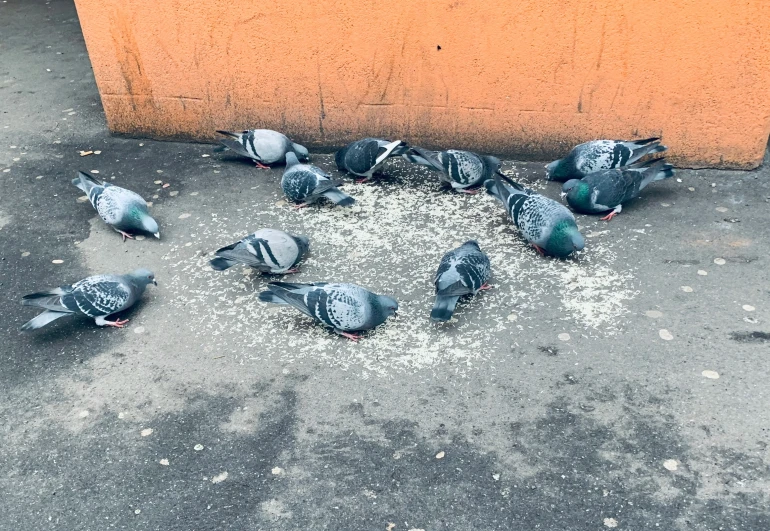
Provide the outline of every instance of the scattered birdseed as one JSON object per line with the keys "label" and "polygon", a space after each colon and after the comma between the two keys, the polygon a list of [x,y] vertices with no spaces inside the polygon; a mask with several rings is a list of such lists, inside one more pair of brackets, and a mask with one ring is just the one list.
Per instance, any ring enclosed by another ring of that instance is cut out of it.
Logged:
{"label": "scattered birdseed", "polygon": [[171,197],[174,197],[178,195],[180,193],[177,191],[170,191],[169,194]]}
{"label": "scattered birdseed", "polygon": [[728,212],[729,209],[724,207],[717,207],[716,210],[721,213]]}
{"label": "scattered birdseed", "polygon": [[183,213],[177,217],[179,218],[177,219],[185,219],[190,217],[192,215],[189,213]]}
{"label": "scattered birdseed", "polygon": [[755,310],[755,307],[750,305],[743,305],[742,307],[744,311],[750,312]]}
{"label": "scattered birdseed", "polygon": [[159,185],[160,185],[164,182],[161,180],[156,180],[155,179],[154,184]]}
{"label": "scattered birdseed", "polygon": [[166,183],[161,187],[165,189],[166,188],[170,187],[170,183]]}
{"label": "scattered birdseed", "polygon": [[612,518],[604,518],[603,523],[605,527],[611,528],[615,528],[618,526],[618,522],[616,519]]}
{"label": "scattered birdseed", "polygon": [[11,171],[10,168],[7,168],[2,170],[4,173],[7,173]]}
{"label": "scattered birdseed", "polygon": [[80,418],[84,418],[86,417],[90,414],[88,410],[83,410],[79,412],[79,416]]}
{"label": "scattered birdseed", "polygon": [[507,316],[507,320],[510,321],[515,321],[519,318],[518,317],[516,314],[512,313]]}
{"label": "scattered birdseed", "polygon": [[191,196],[195,196],[199,195],[199,192],[191,192],[190,194]]}
{"label": "scattered birdseed", "polygon": [[660,338],[664,340],[669,341],[673,339],[673,335],[666,329],[660,329],[659,334]]}
{"label": "scattered birdseed", "polygon": [[208,154],[203,154],[202,156],[203,158],[207,158],[211,156]]}
{"label": "scattered birdseed", "polygon": [[35,178],[38,180],[39,180],[43,178],[43,177],[44,176],[40,175]]}
{"label": "scattered birdseed", "polygon": [[650,310],[645,312],[645,316],[652,318],[659,318],[663,316],[662,312],[655,310]]}
{"label": "scattered birdseed", "polygon": [[705,370],[701,373],[703,377],[710,379],[719,379],[720,375],[716,371],[710,370]]}
{"label": "scattered birdseed", "polygon": [[145,327],[141,326],[137,326],[139,327],[135,327],[133,330],[135,334],[141,334],[145,331]]}
{"label": "scattered birdseed", "polygon": [[151,428],[146,428],[140,432],[140,434],[142,437],[146,437],[152,434],[153,433],[153,429]]}
{"label": "scattered birdseed", "polygon": [[134,512],[135,515],[139,515],[141,512],[141,510],[140,509],[136,509]]}
{"label": "scattered birdseed", "polygon": [[84,157],[90,155],[94,153],[93,151],[80,151],[79,153],[81,157]]}
{"label": "scattered birdseed", "polygon": [[87,195],[83,195],[85,196],[80,196],[75,200],[79,203],[84,203],[89,201],[89,199]]}
{"label": "scattered birdseed", "polygon": [[443,451],[441,451],[437,453],[435,457],[437,459],[443,459],[445,456],[445,452]]}
{"label": "scattered birdseed", "polygon": [[569,341],[570,339],[570,335],[567,333],[562,333],[558,334],[558,339],[562,341]]}
{"label": "scattered birdseed", "polygon": [[51,261],[53,262],[51,263],[56,264],[62,264],[63,262],[63,260],[59,259],[55,259]]}
{"label": "scattered birdseed", "polygon": [[271,471],[273,475],[280,475],[283,471],[283,469],[277,466],[273,468],[272,469]]}
{"label": "scattered birdseed", "polygon": [[100,173],[99,170],[91,170],[90,172],[94,174],[98,174]]}
{"label": "scattered birdseed", "polygon": [[663,202],[659,204],[664,207],[668,207],[671,206],[670,203],[667,203]]}
{"label": "scattered birdseed", "polygon": [[693,292],[693,288],[689,286],[681,286],[680,290],[681,289],[684,292],[689,293]]}
{"label": "scattered birdseed", "polygon": [[703,270],[699,270],[698,269],[697,274],[701,276],[706,276],[708,275],[707,271]]}
{"label": "scattered birdseed", "polygon": [[217,484],[222,482],[227,479],[228,475],[229,474],[225,471],[215,476],[211,479],[212,484]]}
{"label": "scattered birdseed", "polygon": [[726,260],[722,258],[715,258],[714,261],[715,264],[720,265],[724,265],[726,264]]}
{"label": "scattered birdseed", "polygon": [[200,451],[204,449],[204,446],[201,444],[197,444],[192,448],[196,451]]}
{"label": "scattered birdseed", "polygon": [[159,461],[160,464],[164,466],[169,466],[169,460],[164,458]]}
{"label": "scattered birdseed", "polygon": [[30,256],[31,253],[29,251],[25,251],[21,253],[21,256],[24,257]]}
{"label": "scattered birdseed", "polygon": [[163,172],[163,170],[157,170],[155,171],[159,174],[162,174]]}
{"label": "scattered birdseed", "polygon": [[664,469],[665,468],[670,471],[676,471],[678,468],[678,464],[677,460],[669,459],[663,462]]}
{"label": "scattered birdseed", "polygon": [[[141,241],[146,239],[147,238],[143,235],[139,235],[135,236],[135,238],[137,241]],[[152,204],[150,203],[148,203],[148,206],[152,206]]]}
{"label": "scattered birdseed", "polygon": [[97,155],[101,154],[101,151],[99,150],[95,150],[97,151],[92,152]]}

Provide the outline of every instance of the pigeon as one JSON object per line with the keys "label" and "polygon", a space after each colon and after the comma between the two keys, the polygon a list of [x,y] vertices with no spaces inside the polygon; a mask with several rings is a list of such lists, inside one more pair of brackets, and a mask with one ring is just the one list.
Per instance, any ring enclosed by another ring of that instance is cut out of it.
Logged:
{"label": "pigeon", "polygon": [[329,175],[321,169],[313,165],[301,164],[293,152],[288,152],[286,156],[286,169],[282,175],[281,185],[286,197],[293,202],[298,203],[297,207],[301,208],[309,205],[324,197],[341,206],[350,206],[356,201],[336,187],[345,183],[341,180],[332,182]]}
{"label": "pigeon", "polygon": [[365,138],[349,144],[336,152],[335,159],[338,169],[362,177],[358,182],[364,182],[370,179],[381,167],[387,158],[404,155],[410,147],[399,140],[391,141],[374,138]]}
{"label": "pigeon", "polygon": [[451,318],[460,297],[464,295],[474,295],[479,291],[491,288],[487,283],[491,275],[491,268],[489,259],[475,240],[469,240],[459,247],[446,253],[442,258],[434,280],[436,292],[436,300],[430,316],[435,321],[447,321]]}
{"label": "pigeon", "polygon": [[216,257],[209,262],[214,270],[225,270],[238,263],[246,265],[256,269],[263,273],[280,274],[294,273],[298,271],[294,267],[309,250],[309,239],[305,236],[295,236],[276,229],[262,229],[234,243],[216,251]]}
{"label": "pigeon", "polygon": [[564,158],[555,161],[547,165],[547,180],[564,182],[570,179],[579,179],[593,172],[630,165],[647,155],[666,151],[667,147],[660,144],[660,138],[650,138],[642,140],[631,141],[613,140],[597,140],[584,143],[577,146]]}
{"label": "pigeon", "polygon": [[419,156],[414,158],[411,154],[404,157],[413,162],[426,166],[432,170],[440,172],[442,182],[449,184],[452,188],[460,192],[471,194],[477,193],[478,189],[470,189],[492,178],[500,167],[500,160],[495,157],[479,155],[470,151],[454,150],[449,150],[438,152],[433,152],[417,147],[412,147],[411,151]]}
{"label": "pigeon", "polygon": [[77,178],[72,180],[73,184],[87,194],[89,200],[102,219],[115,230],[123,236],[123,242],[126,238],[133,239],[132,233],[145,232],[160,238],[158,223],[148,214],[148,206],[145,200],[134,192],[106,182],[101,182],[87,173],[80,171]]}
{"label": "pigeon", "polygon": [[672,177],[675,173],[672,165],[666,163],[664,158],[658,158],[643,163],[621,168],[593,172],[580,180],[574,179],[567,181],[563,186],[562,195],[566,197],[569,204],[575,211],[588,214],[593,214],[610,211],[602,220],[609,221],[622,211],[622,204],[639,196],[641,190],[652,182],[666,179]]}
{"label": "pigeon", "polygon": [[540,254],[563,258],[584,248],[584,238],[579,231],[573,214],[563,205],[522,186],[499,172],[494,179],[485,183],[488,192],[501,201],[526,240],[533,245]]}
{"label": "pigeon", "polygon": [[215,131],[230,138],[219,140],[223,146],[217,150],[231,150],[239,155],[252,159],[260,169],[268,169],[270,164],[285,161],[285,155],[290,152],[295,153],[300,160],[305,161],[309,160],[309,154],[307,148],[293,142],[283,134],[269,129],[256,129],[254,130],[247,130],[239,133],[220,130]]}
{"label": "pigeon", "polygon": [[389,316],[397,314],[398,304],[394,298],[384,295],[378,295],[354,284],[344,283],[329,283],[319,282],[307,284],[299,284],[279,282],[272,282],[267,285],[268,290],[259,293],[259,301],[284,305],[290,305],[346,338],[356,341],[362,337],[354,332],[372,329],[385,322]]}
{"label": "pigeon", "polygon": [[123,328],[129,319],[121,320],[107,321],[106,317],[127,309],[140,299],[147,285],[151,283],[157,285],[154,274],[146,269],[139,269],[125,275],[115,275],[107,274],[88,277],[75,283],[43,292],[34,293],[23,297],[21,304],[45,309],[45,311],[26,323],[21,327],[22,331],[38,329],[59,318],[74,315],[81,315],[94,318],[97,325]]}

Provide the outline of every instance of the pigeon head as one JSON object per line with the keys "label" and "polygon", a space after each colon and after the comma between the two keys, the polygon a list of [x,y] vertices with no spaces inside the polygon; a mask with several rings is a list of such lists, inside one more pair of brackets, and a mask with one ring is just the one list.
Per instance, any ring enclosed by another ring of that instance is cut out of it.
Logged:
{"label": "pigeon head", "polygon": [[157,286],[157,282],[155,276],[153,272],[144,268],[135,270],[127,275],[132,281],[136,285],[142,289],[151,283]]}
{"label": "pigeon head", "polygon": [[[562,194],[566,196],[568,203],[575,208],[582,210],[586,210],[591,208],[591,200],[592,190],[589,184],[581,180],[570,180],[564,185]],[[569,188],[566,187],[570,184]]]}
{"label": "pigeon head", "polygon": [[565,159],[559,159],[546,165],[546,180],[559,180],[568,177],[568,165]]}
{"label": "pigeon head", "polygon": [[482,157],[487,170],[486,173],[490,176],[496,172],[500,169],[501,163],[499,159],[493,156],[486,155]]}
{"label": "pigeon head", "polygon": [[308,237],[302,235],[297,236],[292,236],[292,237],[297,245],[298,251],[297,262],[308,252],[310,244]]}
{"label": "pigeon head", "polygon": [[560,197],[563,198],[567,196],[567,194],[581,182],[579,179],[570,179],[563,184],[562,191],[560,194]]}
{"label": "pigeon head", "polygon": [[141,223],[141,228],[148,233],[153,234],[156,238],[160,239],[159,228],[157,222],[149,214],[145,213],[140,219]]}
{"label": "pigeon head", "polygon": [[462,245],[463,247],[468,246],[473,248],[477,250],[480,250],[479,243],[475,240],[468,240]]}
{"label": "pigeon head", "polygon": [[299,161],[296,154],[295,153],[290,151],[286,153],[285,157],[286,161],[286,168],[289,168],[295,165],[299,164]]}
{"label": "pigeon head", "polygon": [[306,147],[296,143],[292,143],[293,149],[295,153],[299,160],[304,162],[309,160],[309,153]]}
{"label": "pigeon head", "polygon": [[344,160],[346,155],[348,151],[348,146],[346,146],[336,151],[335,156],[335,162],[339,171],[346,171],[346,168]]}
{"label": "pigeon head", "polygon": [[564,219],[555,225],[545,246],[545,250],[550,254],[559,258],[564,258],[576,251],[582,250],[585,244],[584,237],[579,231],[573,219]]}
{"label": "pigeon head", "polygon": [[375,304],[373,304],[375,312],[375,320],[380,324],[385,321],[388,317],[396,315],[398,310],[398,302],[392,297],[385,295],[375,295]]}

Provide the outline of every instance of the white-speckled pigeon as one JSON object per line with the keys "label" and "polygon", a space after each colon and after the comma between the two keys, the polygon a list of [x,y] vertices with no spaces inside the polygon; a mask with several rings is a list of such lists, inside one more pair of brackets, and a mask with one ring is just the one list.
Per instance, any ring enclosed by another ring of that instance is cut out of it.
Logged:
{"label": "white-speckled pigeon", "polygon": [[464,295],[474,295],[479,291],[491,288],[487,283],[491,276],[491,267],[489,259],[485,253],[481,251],[476,241],[470,240],[458,248],[450,251],[443,256],[434,280],[436,292],[436,299],[431,314],[431,318],[436,321],[447,321],[451,318],[460,297]]}
{"label": "white-speckled pigeon", "polygon": [[563,205],[522,186],[499,173],[494,179],[485,183],[488,192],[502,202],[514,223],[520,230],[524,238],[541,253],[563,258],[584,248],[584,239],[577,226],[573,214]]}
{"label": "white-speckled pigeon", "polygon": [[263,273],[280,274],[294,273],[298,271],[294,267],[309,249],[309,239],[305,236],[297,236],[275,229],[261,229],[237,242],[216,251],[216,257],[209,262],[214,270],[225,270],[238,263],[246,265],[256,269]]}
{"label": "white-speckled pigeon", "polygon": [[151,283],[157,285],[154,274],[146,269],[139,269],[125,275],[99,275],[88,277],[73,284],[24,296],[22,300],[22,305],[42,308],[46,310],[22,326],[21,330],[32,330],[40,328],[61,317],[75,315],[81,315],[93,318],[98,326],[124,327],[128,320],[107,321],[106,317],[127,309],[140,299],[147,285]]}
{"label": "white-speckled pigeon", "polygon": [[570,179],[579,179],[593,172],[630,165],[647,155],[667,151],[667,146],[660,145],[659,137],[633,141],[609,140],[596,140],[577,145],[565,158],[554,161],[546,166],[548,180],[564,182]]}
{"label": "white-speckled pigeon", "polygon": [[321,169],[313,165],[301,164],[293,153],[286,153],[286,168],[282,177],[281,186],[287,198],[292,202],[299,203],[298,208],[307,206],[317,201],[323,196],[340,206],[349,206],[356,202],[353,198],[339,190],[337,186],[344,184],[344,180],[332,181],[330,176]]}
{"label": "white-speckled pigeon", "polygon": [[147,203],[143,198],[134,192],[107,182],[100,182],[90,175],[81,171],[77,179],[73,179],[72,183],[86,193],[91,203],[104,221],[123,236],[123,242],[128,238],[133,239],[132,233],[145,232],[160,238],[158,223],[149,215]]}
{"label": "white-speckled pigeon", "polygon": [[500,161],[496,157],[477,154],[469,151],[457,150],[449,150],[438,152],[429,151],[418,147],[412,147],[411,150],[419,156],[415,157],[408,155],[404,157],[408,160],[425,166],[432,170],[440,172],[442,182],[449,184],[454,189],[460,192],[471,194],[477,193],[479,189],[470,189],[481,184],[493,177],[500,167]]}
{"label": "white-speckled pigeon", "polygon": [[219,140],[224,147],[219,149],[228,149],[242,156],[252,159],[259,168],[268,169],[267,165],[285,161],[285,155],[290,152],[295,153],[299,159],[305,161],[309,160],[308,150],[303,146],[293,142],[285,135],[276,131],[265,129],[257,129],[253,130],[247,130],[239,133],[219,130],[217,132],[230,138]]}
{"label": "white-speckled pigeon", "polygon": [[338,169],[362,177],[358,182],[364,182],[372,177],[381,167],[388,158],[402,155],[409,149],[401,140],[391,141],[374,138],[365,138],[349,144],[336,152],[335,159]]}
{"label": "white-speckled pigeon", "polygon": [[324,325],[331,328],[337,333],[354,341],[361,337],[353,332],[369,330],[385,322],[388,317],[397,313],[398,302],[392,297],[373,293],[357,285],[345,283],[322,283],[299,284],[279,282],[272,282],[268,284],[268,291],[264,291],[259,294],[259,299],[264,302],[290,305]]}
{"label": "white-speckled pigeon", "polygon": [[567,201],[575,211],[588,214],[594,214],[612,210],[609,214],[600,219],[608,221],[622,211],[622,204],[639,196],[641,190],[652,182],[670,178],[675,173],[672,165],[666,163],[664,158],[658,158],[644,163],[617,169],[605,170],[592,173],[580,180],[574,179],[564,182],[562,195],[566,195]]}

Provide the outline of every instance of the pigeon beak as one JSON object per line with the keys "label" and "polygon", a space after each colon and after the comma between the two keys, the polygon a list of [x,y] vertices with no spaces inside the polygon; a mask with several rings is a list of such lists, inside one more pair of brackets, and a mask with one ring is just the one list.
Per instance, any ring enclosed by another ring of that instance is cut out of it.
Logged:
{"label": "pigeon beak", "polygon": [[158,239],[160,239],[160,233],[158,232],[157,232],[152,235]]}
{"label": "pigeon beak", "polygon": [[152,282],[153,284],[153,285],[157,286],[158,284],[156,280],[154,278]]}
{"label": "pigeon beak", "polygon": [[567,193],[564,192],[560,192],[560,198],[563,199],[567,196]]}

